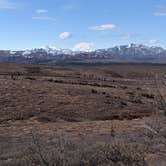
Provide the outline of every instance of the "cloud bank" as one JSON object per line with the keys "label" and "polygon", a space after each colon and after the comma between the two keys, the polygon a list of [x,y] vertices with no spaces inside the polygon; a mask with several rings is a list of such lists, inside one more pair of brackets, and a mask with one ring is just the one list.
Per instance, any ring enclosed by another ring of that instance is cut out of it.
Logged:
{"label": "cloud bank", "polygon": [[12,1],[6,0],[0,0],[0,9],[16,9],[16,4],[11,2]]}
{"label": "cloud bank", "polygon": [[90,42],[82,42],[77,44],[73,47],[73,49],[71,50],[76,51],[83,51],[88,52],[93,51],[95,47],[94,43]]}
{"label": "cloud bank", "polygon": [[156,10],[154,14],[156,16],[166,16],[166,6],[156,6]]}

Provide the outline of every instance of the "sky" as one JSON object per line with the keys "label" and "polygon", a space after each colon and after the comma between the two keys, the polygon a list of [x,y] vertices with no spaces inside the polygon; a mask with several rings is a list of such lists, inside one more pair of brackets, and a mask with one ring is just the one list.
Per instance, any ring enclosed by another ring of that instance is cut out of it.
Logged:
{"label": "sky", "polygon": [[15,50],[22,49],[28,49],[48,46],[56,48],[63,48],[77,50],[91,50],[101,48],[108,48],[117,45],[121,45],[133,43],[151,45],[166,46],[166,0],[0,0],[0,49],[11,49]]}

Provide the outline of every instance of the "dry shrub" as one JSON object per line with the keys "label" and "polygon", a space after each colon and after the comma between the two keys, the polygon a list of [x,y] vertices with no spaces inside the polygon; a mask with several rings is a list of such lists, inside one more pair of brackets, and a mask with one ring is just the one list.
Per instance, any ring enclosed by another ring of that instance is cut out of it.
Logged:
{"label": "dry shrub", "polygon": [[66,135],[62,134],[57,134],[52,143],[50,144],[45,143],[40,137],[39,135],[34,132],[32,134],[32,144],[29,152],[29,160],[31,161],[31,165],[40,166],[40,165],[45,166],[73,166],[78,164],[79,160],[79,153],[78,151],[75,143],[71,141],[70,140]]}
{"label": "dry shrub", "polygon": [[108,165],[112,166],[117,165],[136,166],[144,166],[146,165],[145,158],[145,153],[146,149],[141,146],[137,145],[130,145],[120,144],[118,145],[103,145],[97,146],[94,152],[90,158],[85,163],[85,165],[92,166],[108,166]]}
{"label": "dry shrub", "polygon": [[165,146],[166,144],[166,118],[163,116],[155,115],[155,116],[150,119],[150,121],[148,118],[148,122],[147,120],[145,124],[146,126],[146,133],[145,133],[150,139],[154,139],[155,137],[158,138],[158,142],[160,140]]}
{"label": "dry shrub", "polygon": [[94,143],[90,145],[88,142],[83,142],[79,143],[77,142],[73,142],[68,139],[68,137],[62,136],[56,136],[56,141],[49,147],[50,146],[44,144],[39,137],[33,134],[32,135],[32,141],[33,145],[31,148],[29,159],[31,161],[31,165],[36,165],[36,166],[40,165],[45,166],[109,166],[119,165],[132,166],[144,166],[146,165],[145,158],[145,153],[147,149],[146,149],[139,145],[125,144],[112,145],[108,144],[102,144],[98,145]]}

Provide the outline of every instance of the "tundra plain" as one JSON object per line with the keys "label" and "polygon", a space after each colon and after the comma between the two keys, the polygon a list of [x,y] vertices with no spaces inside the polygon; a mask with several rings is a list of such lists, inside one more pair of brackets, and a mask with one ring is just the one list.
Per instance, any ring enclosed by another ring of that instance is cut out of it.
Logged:
{"label": "tundra plain", "polygon": [[87,165],[91,166],[100,165],[138,165],[161,166],[166,165],[166,65],[144,64],[121,64],[77,66],[60,66],[28,65],[0,64],[0,165],[12,166],[15,165],[44,165],[51,166],[58,165],[62,166],[71,165]]}

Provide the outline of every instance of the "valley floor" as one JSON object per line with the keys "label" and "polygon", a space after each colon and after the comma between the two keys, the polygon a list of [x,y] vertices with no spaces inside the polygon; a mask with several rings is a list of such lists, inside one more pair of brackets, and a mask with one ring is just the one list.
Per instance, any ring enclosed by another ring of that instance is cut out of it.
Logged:
{"label": "valley floor", "polygon": [[0,64],[0,161],[0,165],[61,165],[87,165],[91,166],[96,165],[139,165],[162,166],[166,166],[166,66],[155,65],[113,64],[109,66],[77,67],[56,67],[28,65]]}

